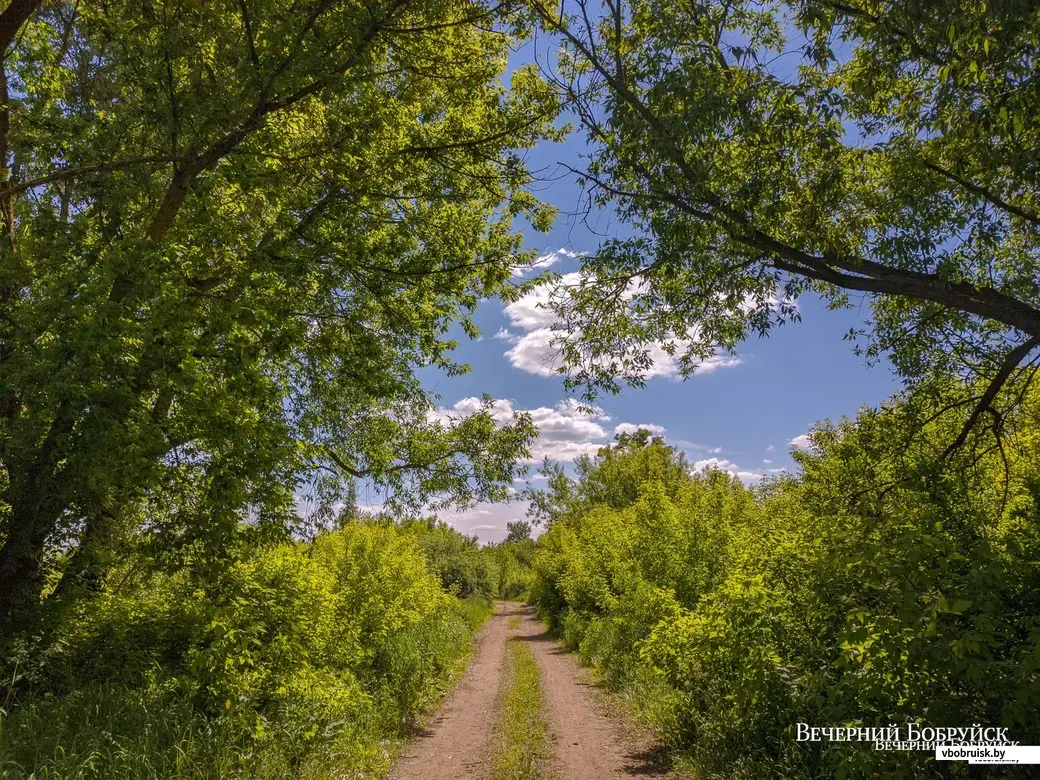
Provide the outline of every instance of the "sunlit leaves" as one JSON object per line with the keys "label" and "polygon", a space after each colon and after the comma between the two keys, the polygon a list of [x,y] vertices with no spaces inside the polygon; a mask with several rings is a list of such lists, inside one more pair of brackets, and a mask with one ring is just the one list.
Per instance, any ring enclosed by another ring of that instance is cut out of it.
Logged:
{"label": "sunlit leaves", "polygon": [[[556,301],[570,383],[590,395],[645,381],[650,370],[638,357],[649,342],[674,340],[680,353],[699,358],[712,347],[726,350],[798,317],[791,301],[811,289],[836,306],[871,306],[861,348],[872,359],[887,357],[910,383],[949,372],[985,374],[1012,346],[1040,332],[1036,285],[1040,214],[1036,164],[1038,83],[1034,76],[1040,15],[1032,3],[890,2],[667,3],[643,0],[617,5],[574,0],[557,9],[535,3],[543,23],[561,38],[558,87],[571,98],[593,149],[579,167],[593,201],[608,206],[632,227],[633,237],[607,243],[581,263],[591,282]],[[947,295],[959,283],[1002,301],[986,308]],[[631,284],[632,295],[619,306],[616,285]],[[1029,312],[1029,323],[1007,317],[1010,309]],[[757,299],[762,305],[740,309],[732,300]],[[696,371],[697,360],[685,360],[684,373]],[[564,340],[562,334],[583,334],[580,343]]]}
{"label": "sunlit leaves", "polygon": [[501,496],[533,431],[522,419],[497,427],[485,414],[448,431],[429,416],[436,404],[413,373],[423,365],[460,373],[447,332],[454,322],[476,335],[470,316],[479,300],[509,289],[512,267],[525,258],[513,222],[520,216],[545,229],[552,215],[531,194],[521,152],[544,136],[555,136],[556,95],[528,68],[503,83],[508,52],[528,23],[511,9],[467,0],[389,0],[371,4],[248,0],[241,2],[46,4],[6,59],[12,97],[10,148],[17,148],[17,253],[4,248],[1,280],[5,317],[0,329],[3,430],[0,459],[9,477],[4,531],[32,537],[1,552],[37,567],[46,539],[59,529],[74,546],[98,517],[113,517],[121,532],[144,527],[163,544],[218,556],[242,521],[292,528],[295,496],[319,482],[329,500],[357,477],[379,484],[406,505]]}

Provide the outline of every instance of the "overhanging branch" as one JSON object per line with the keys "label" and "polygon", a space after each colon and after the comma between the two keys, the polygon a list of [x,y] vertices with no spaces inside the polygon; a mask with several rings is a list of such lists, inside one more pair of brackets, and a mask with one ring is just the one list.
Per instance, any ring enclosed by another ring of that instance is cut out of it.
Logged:
{"label": "overhanging branch", "polygon": [[991,405],[997,395],[1008,381],[1015,370],[1032,350],[1040,344],[1040,338],[1034,337],[1021,344],[1009,352],[965,423],[958,437],[943,453],[940,459],[946,458],[964,444],[981,415],[988,411],[993,411]]}
{"label": "overhanging branch", "polygon": [[[460,450],[451,450],[441,455],[424,462],[407,462],[394,464],[383,470],[389,472],[416,471],[427,471],[437,463],[442,462],[460,454],[465,454]],[[374,477],[378,474],[379,470],[361,470],[352,466],[330,447],[326,446],[322,448],[331,461],[343,472],[358,479],[364,479]]]}

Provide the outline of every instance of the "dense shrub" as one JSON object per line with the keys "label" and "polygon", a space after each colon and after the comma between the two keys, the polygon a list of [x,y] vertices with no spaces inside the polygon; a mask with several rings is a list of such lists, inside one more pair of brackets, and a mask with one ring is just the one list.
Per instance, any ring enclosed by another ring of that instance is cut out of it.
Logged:
{"label": "dense shrub", "polygon": [[417,539],[431,571],[436,574],[443,588],[462,597],[477,595],[493,598],[499,592],[500,568],[495,558],[484,553],[476,537],[466,536],[435,518],[405,522],[403,528]]}
{"label": "dense shrub", "polygon": [[535,543],[531,538],[508,541],[487,547],[482,551],[496,562],[499,574],[498,597],[505,599],[524,599],[528,596],[533,578],[533,562]]}
{"label": "dense shrub", "polygon": [[[870,744],[796,742],[797,722],[823,726],[881,726],[916,722],[928,726],[1005,726],[1022,745],[1040,741],[1040,584],[1035,563],[1040,559],[1040,430],[1035,399],[1020,411],[1002,449],[978,443],[939,459],[961,421],[934,417],[933,410],[906,397],[882,411],[864,411],[857,420],[822,426],[813,434],[814,448],[798,456],[801,471],[749,489],[724,473],[691,474],[682,456],[660,442],[626,440],[579,465],[580,477],[538,545],[534,594],[542,612],[610,683],[629,694],[665,737],[706,778],[890,777],[969,776],[966,762],[935,762],[931,752],[874,751]],[[990,766],[991,776],[1026,776],[1023,770]]]}
{"label": "dense shrub", "polygon": [[429,567],[437,576],[444,590],[462,597],[517,599],[524,598],[529,590],[533,576],[534,541],[530,537],[530,526],[525,523],[511,523],[511,536],[501,543],[481,546],[477,537],[464,535],[447,524],[434,518],[404,521],[400,527],[416,538],[426,558]]}
{"label": "dense shrub", "polygon": [[64,620],[58,638],[45,647],[24,650],[22,688],[0,733],[0,773],[5,777],[103,778],[218,777],[319,777],[376,771],[387,766],[391,744],[459,671],[474,630],[489,612],[490,601],[475,598],[466,603],[443,591],[414,535],[391,525],[357,522],[308,543],[292,543],[256,551],[229,567],[215,582],[200,584],[186,574],[132,577],[117,571],[114,585]]}

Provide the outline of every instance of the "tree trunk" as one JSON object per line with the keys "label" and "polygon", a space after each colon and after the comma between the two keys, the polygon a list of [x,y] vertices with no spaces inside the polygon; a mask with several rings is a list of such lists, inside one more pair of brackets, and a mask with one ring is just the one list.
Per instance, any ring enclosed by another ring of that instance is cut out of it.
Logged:
{"label": "tree trunk", "polygon": [[30,617],[39,599],[43,583],[42,563],[47,538],[54,529],[58,515],[54,513],[50,514],[45,511],[39,496],[30,496],[28,501],[16,499],[12,501],[6,538],[0,550],[0,636],[15,631],[23,625],[25,618]]}
{"label": "tree trunk", "polygon": [[10,507],[5,539],[0,547],[0,635],[21,627],[23,617],[31,617],[39,598],[43,582],[42,564],[47,539],[53,533],[66,506],[65,499],[57,484],[57,471],[62,455],[61,443],[72,430],[75,421],[61,409],[52,423],[49,431],[30,462],[8,462],[9,485],[4,498]]}

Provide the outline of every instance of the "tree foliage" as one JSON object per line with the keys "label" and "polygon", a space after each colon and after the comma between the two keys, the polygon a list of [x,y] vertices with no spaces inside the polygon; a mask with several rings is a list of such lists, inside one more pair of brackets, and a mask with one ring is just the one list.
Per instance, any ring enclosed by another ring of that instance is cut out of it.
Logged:
{"label": "tree foliage", "polygon": [[468,316],[480,298],[508,290],[510,267],[525,261],[511,223],[520,215],[542,228],[551,216],[525,189],[531,180],[516,151],[551,133],[557,99],[528,67],[501,81],[510,45],[528,30],[510,7],[467,0],[315,0],[302,5],[276,0],[75,3],[14,0],[0,15],[0,215],[4,234],[0,262],[0,623],[34,607],[43,593],[58,597],[101,582],[127,536],[142,528],[168,563],[222,557],[240,533],[282,532],[296,522],[295,497],[309,485],[331,505],[355,478],[382,484],[399,506],[500,496],[534,430],[525,418],[497,427],[485,412],[450,428],[429,415],[435,402],[412,372],[421,365],[463,372],[451,356],[450,322],[476,332]]}
{"label": "tree foliage", "polygon": [[415,534],[431,571],[436,574],[443,589],[463,598],[476,595],[489,599],[498,595],[500,571],[498,564],[486,551],[480,548],[478,539],[474,536],[466,536],[452,528],[444,522],[431,518],[423,520],[406,521],[402,527]]}
{"label": "tree foliage", "polygon": [[692,762],[695,776],[723,778],[902,777],[966,777],[967,766],[918,751],[875,751],[872,744],[796,742],[796,723],[864,726],[982,724],[1004,727],[1025,745],[1038,738],[1034,714],[1040,703],[1040,589],[1037,584],[1040,399],[1034,390],[1018,410],[1017,433],[1002,442],[990,432],[988,452],[958,450],[940,479],[934,461],[968,414],[935,416],[936,402],[925,394],[895,398],[885,410],[864,410],[857,419],[819,425],[812,434],[813,448],[798,454],[799,471],[750,489],[722,471],[691,475],[677,452],[660,441],[601,450],[573,486],[568,506],[538,540],[533,591],[542,612],[609,682],[627,692],[675,750]]}
{"label": "tree foliage", "polygon": [[5,697],[6,712],[0,730],[0,763],[10,777],[149,778],[306,778],[383,774],[389,761],[388,743],[401,739],[411,720],[427,709],[463,669],[473,632],[491,612],[487,598],[463,601],[442,590],[435,571],[428,565],[418,528],[357,521],[308,543],[292,542],[244,552],[218,576],[204,582],[182,570],[171,574],[151,571],[138,560],[125,560],[108,573],[108,588],[76,603],[50,642],[32,644],[24,637],[5,660],[5,679],[15,687]]}
{"label": "tree foliage", "polygon": [[563,44],[556,79],[586,129],[593,152],[577,172],[595,204],[610,208],[633,227],[633,238],[609,241],[583,261],[583,281],[555,296],[571,383],[593,393],[646,377],[650,343],[664,343],[687,375],[718,349],[732,350],[744,339],[800,318],[795,299],[808,292],[820,294],[834,308],[870,303],[870,325],[848,333],[871,360],[887,355],[905,380],[915,383],[952,373],[990,378],[974,400],[980,413],[991,406],[999,386],[1035,369],[1040,333],[1040,289],[1037,285],[1040,204],[1037,54],[1040,43],[1040,14],[1034,2],[810,0],[791,2],[608,0],[601,4],[579,0],[555,5],[533,0],[534,11]]}

